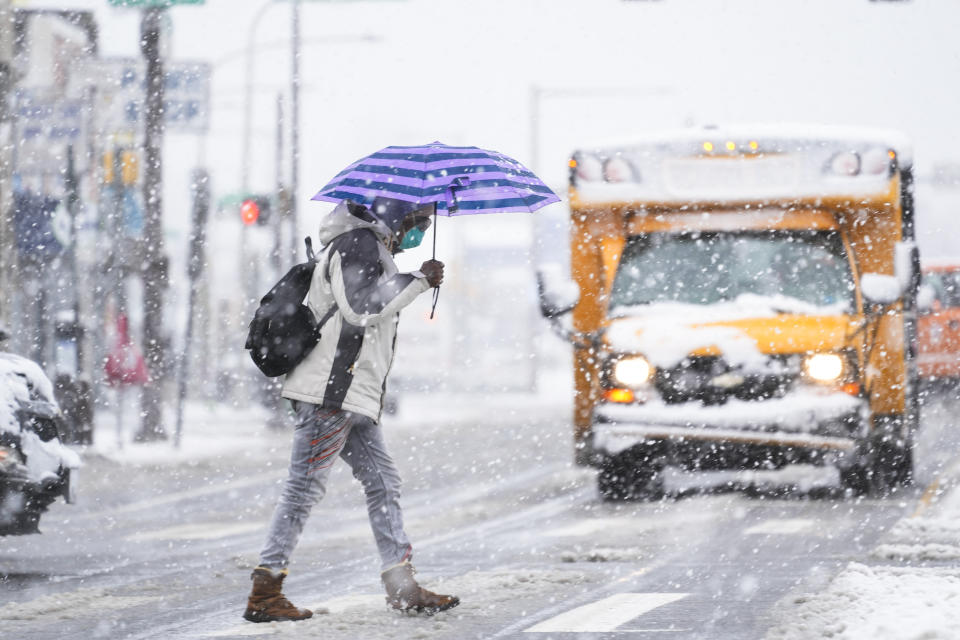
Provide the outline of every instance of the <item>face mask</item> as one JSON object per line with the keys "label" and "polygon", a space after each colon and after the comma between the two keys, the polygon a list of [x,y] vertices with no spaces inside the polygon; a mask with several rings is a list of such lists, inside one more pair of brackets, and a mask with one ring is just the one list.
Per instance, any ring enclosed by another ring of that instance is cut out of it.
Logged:
{"label": "face mask", "polygon": [[414,227],[406,233],[401,242],[400,249],[406,250],[414,248],[420,245],[424,236],[424,230]]}

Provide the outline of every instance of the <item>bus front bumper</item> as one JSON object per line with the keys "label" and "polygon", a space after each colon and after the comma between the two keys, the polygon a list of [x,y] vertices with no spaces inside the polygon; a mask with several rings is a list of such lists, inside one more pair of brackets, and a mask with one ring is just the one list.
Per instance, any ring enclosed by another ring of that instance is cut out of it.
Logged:
{"label": "bus front bumper", "polygon": [[797,392],[781,398],[758,401],[731,400],[722,405],[707,406],[697,403],[669,405],[658,401],[639,405],[600,404],[595,408],[589,446],[598,462],[635,448],[646,448],[669,464],[701,468],[732,468],[761,463],[776,466],[797,462],[846,466],[854,463],[858,446],[869,433],[868,409],[865,400],[840,393]]}

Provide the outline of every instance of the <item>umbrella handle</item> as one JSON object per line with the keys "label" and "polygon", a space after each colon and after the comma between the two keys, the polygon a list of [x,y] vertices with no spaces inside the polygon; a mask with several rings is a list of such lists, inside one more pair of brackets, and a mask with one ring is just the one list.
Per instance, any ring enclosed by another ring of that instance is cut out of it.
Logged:
{"label": "umbrella handle", "polygon": [[[435,261],[436,257],[437,227],[437,206],[434,202],[433,221],[433,252],[432,259]],[[429,318],[430,316],[431,321],[434,317],[439,295],[439,286],[434,288],[431,312]]]}
{"label": "umbrella handle", "polygon": [[471,180],[469,176],[457,176],[452,179],[446,190],[446,203],[448,212],[452,213],[458,209],[458,203],[456,199],[456,195],[455,190],[471,186]]}

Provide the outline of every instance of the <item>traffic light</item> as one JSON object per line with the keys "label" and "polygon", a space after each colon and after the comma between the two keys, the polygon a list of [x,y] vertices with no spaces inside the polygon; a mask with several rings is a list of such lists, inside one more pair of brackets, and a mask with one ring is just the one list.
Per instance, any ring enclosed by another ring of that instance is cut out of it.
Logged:
{"label": "traffic light", "polygon": [[244,198],[240,207],[240,213],[243,224],[247,226],[254,225],[265,225],[269,223],[271,207],[271,200],[269,196],[251,194]]}
{"label": "traffic light", "polygon": [[[139,174],[139,159],[135,151],[127,149],[119,150],[120,155],[119,166],[121,179],[123,185],[131,185],[136,184]],[[114,183],[116,176],[115,171],[118,166],[114,150],[107,150],[103,155],[103,175],[104,183],[109,184]]]}

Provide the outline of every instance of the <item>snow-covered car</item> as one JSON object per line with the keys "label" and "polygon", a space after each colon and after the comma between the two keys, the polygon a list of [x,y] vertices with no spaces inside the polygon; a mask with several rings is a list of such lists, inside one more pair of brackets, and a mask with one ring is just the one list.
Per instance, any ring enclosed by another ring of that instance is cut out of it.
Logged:
{"label": "snow-covered car", "polygon": [[63,444],[60,435],[61,413],[54,396],[52,383],[35,362],[13,354],[0,352],[0,535],[16,535],[39,533],[39,519],[53,501],[62,496],[68,503],[73,501],[72,475],[81,464],[79,456]]}

